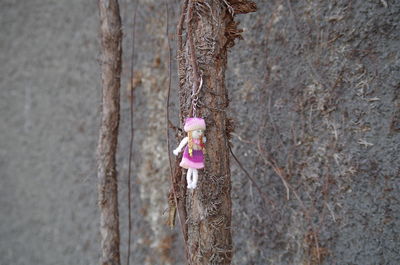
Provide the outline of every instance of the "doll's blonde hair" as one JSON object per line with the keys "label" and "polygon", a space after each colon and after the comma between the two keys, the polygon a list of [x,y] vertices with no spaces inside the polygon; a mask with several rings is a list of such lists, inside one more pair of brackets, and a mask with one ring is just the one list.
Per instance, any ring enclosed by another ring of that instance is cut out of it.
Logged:
{"label": "doll's blonde hair", "polygon": [[[193,156],[193,144],[192,131],[189,131],[188,134],[188,147],[189,155],[192,156]],[[200,146],[202,149],[203,153],[205,153],[205,147],[203,143],[203,137],[200,137]]]}

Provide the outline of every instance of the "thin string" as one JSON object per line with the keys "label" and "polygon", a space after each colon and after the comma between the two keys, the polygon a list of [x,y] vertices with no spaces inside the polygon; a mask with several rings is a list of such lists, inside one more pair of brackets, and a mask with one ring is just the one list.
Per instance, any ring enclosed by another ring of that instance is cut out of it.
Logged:
{"label": "thin string", "polygon": [[132,32],[132,46],[131,55],[130,78],[130,100],[131,98],[130,107],[130,128],[131,132],[130,137],[129,153],[128,172],[128,235],[127,258],[127,265],[131,264],[130,263],[131,242],[132,220],[131,207],[132,209],[131,202],[131,170],[132,166],[133,146],[134,133],[133,122],[134,94],[133,74],[134,68],[135,34],[136,16],[138,4],[137,1],[134,11],[133,15]]}
{"label": "thin string", "polygon": [[191,23],[193,19],[194,0],[189,0],[189,3],[187,13],[187,18],[186,22],[187,26],[187,37],[189,49],[190,61],[192,67],[193,77],[193,83],[191,99],[192,110],[192,114],[195,118],[197,115],[197,109],[198,95],[200,91],[202,84],[202,78],[199,73],[197,62],[197,59],[195,50],[195,46],[193,38],[193,29]]}
{"label": "thin string", "polygon": [[198,96],[202,87],[203,83],[203,79],[204,78],[200,77],[200,84],[198,89],[196,90],[195,90],[193,85],[193,89],[191,97],[192,101],[193,116],[196,117],[197,117],[197,111],[199,96]]}
{"label": "thin string", "polygon": [[[169,120],[169,105],[170,101],[171,83],[172,80],[171,75],[172,61],[171,59],[172,55],[171,42],[169,34],[169,7],[168,0],[165,0],[166,12],[166,31],[168,47],[168,59],[169,63],[168,68],[168,90],[167,94],[166,113],[166,127],[167,145],[169,165],[172,188],[174,200],[175,206],[176,204],[177,213],[184,242],[185,254],[186,259],[189,265],[190,261],[188,258],[188,250],[186,236],[184,226],[185,224],[181,218],[182,218],[178,204],[177,192],[175,188],[174,182],[174,178],[172,164],[170,145]],[[183,3],[182,16],[186,8],[187,2]],[[179,44],[179,39],[178,42]]]}

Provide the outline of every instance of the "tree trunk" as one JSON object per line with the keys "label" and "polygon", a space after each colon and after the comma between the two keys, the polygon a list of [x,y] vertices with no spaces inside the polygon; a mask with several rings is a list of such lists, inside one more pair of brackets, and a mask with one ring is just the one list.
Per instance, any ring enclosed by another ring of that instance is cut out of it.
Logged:
{"label": "tree trunk", "polygon": [[[180,92],[180,107],[181,123],[185,118],[193,115],[191,98],[192,88],[198,88],[202,84],[199,96],[199,106],[197,110],[197,116],[205,118],[207,128],[206,133],[207,138],[205,162],[205,168],[199,171],[199,182],[197,188],[193,191],[187,190],[186,198],[187,218],[187,250],[190,264],[231,264],[232,255],[231,220],[231,182],[229,158],[229,132],[233,129],[225,111],[229,103],[225,81],[225,74],[227,59],[227,49],[233,46],[235,38],[240,37],[241,31],[237,29],[237,24],[234,20],[235,14],[252,12],[256,10],[255,4],[246,0],[214,1],[210,0],[200,1],[188,0],[183,4],[181,22],[178,26],[178,49]],[[186,31],[186,39],[182,38],[182,31]]]}
{"label": "tree trunk", "polygon": [[101,246],[102,250],[100,265],[120,265],[120,255],[119,246],[120,242],[119,227],[118,198],[118,193],[116,163],[116,156],[119,121],[119,110],[121,62],[121,42],[122,38],[121,21],[119,11],[119,5],[117,0],[99,0],[99,4],[101,25],[100,31],[101,37],[102,63],[101,67],[102,89],[102,115],[100,133],[97,152],[98,168],[98,201],[100,209],[100,230],[102,238]]}

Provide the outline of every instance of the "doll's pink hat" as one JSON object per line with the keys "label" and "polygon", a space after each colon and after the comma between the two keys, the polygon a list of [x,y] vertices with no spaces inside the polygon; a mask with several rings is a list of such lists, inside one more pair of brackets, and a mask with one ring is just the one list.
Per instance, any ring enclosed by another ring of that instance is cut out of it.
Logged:
{"label": "doll's pink hat", "polygon": [[206,128],[205,120],[202,118],[193,117],[191,118],[186,118],[184,128],[185,132],[187,132],[195,130],[205,130]]}

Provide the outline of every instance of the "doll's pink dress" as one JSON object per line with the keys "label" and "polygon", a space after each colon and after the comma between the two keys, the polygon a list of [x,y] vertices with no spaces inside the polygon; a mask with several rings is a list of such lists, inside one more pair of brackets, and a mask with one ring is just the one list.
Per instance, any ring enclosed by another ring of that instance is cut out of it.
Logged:
{"label": "doll's pink dress", "polygon": [[[190,168],[195,169],[199,169],[204,168],[204,155],[202,150],[197,150],[193,149],[192,152],[192,156],[190,156],[188,148],[188,146],[186,146],[184,150],[183,156],[181,161],[180,166],[186,169]],[[193,139],[194,143],[198,145],[200,145],[200,140],[196,139]]]}

